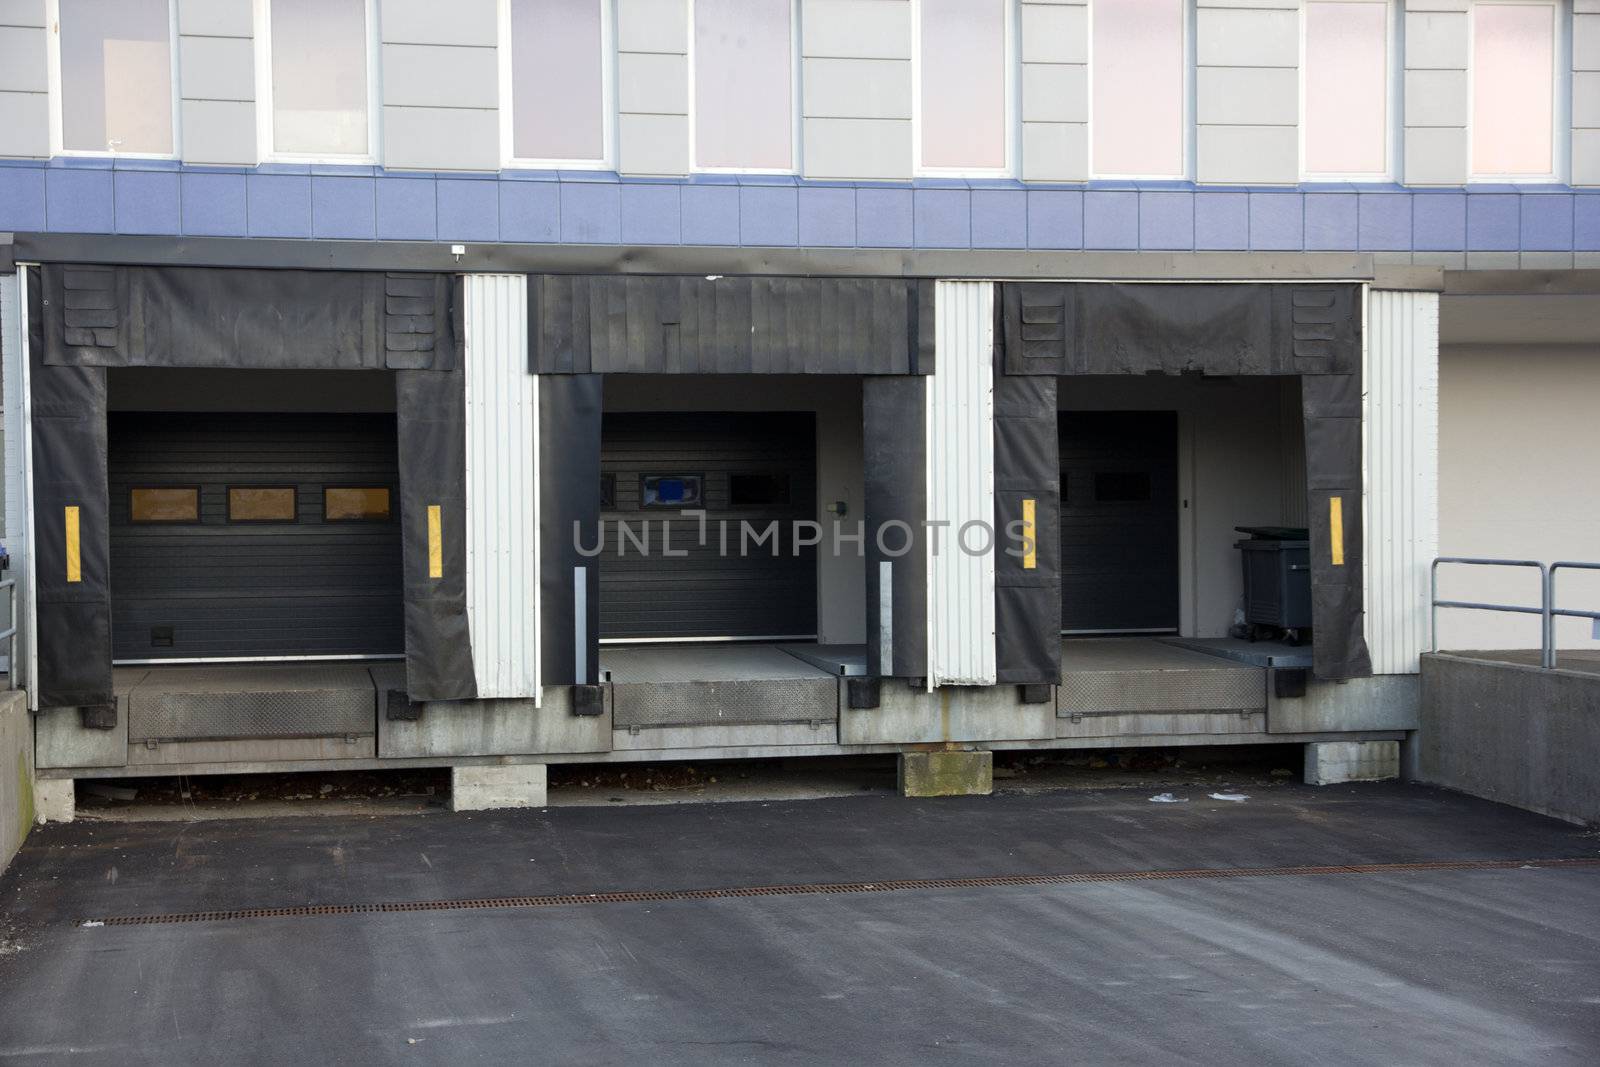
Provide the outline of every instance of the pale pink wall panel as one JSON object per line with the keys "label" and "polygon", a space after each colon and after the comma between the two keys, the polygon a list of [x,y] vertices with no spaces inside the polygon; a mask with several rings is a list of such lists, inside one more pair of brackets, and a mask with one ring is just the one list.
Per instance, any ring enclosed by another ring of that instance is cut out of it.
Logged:
{"label": "pale pink wall panel", "polygon": [[517,158],[586,161],[604,158],[604,96],[601,0],[511,0],[511,24],[513,153]]}
{"label": "pale pink wall panel", "polygon": [[1183,0],[1093,0],[1091,10],[1092,167],[1096,175],[1182,177],[1184,170],[1184,101],[1186,94]]}
{"label": "pale pink wall panel", "polygon": [[1006,167],[1006,88],[1005,0],[922,0],[920,28],[921,54],[920,91],[921,167],[971,170]]}
{"label": "pale pink wall panel", "polygon": [[1478,4],[1473,8],[1472,111],[1471,121],[1473,175],[1543,175],[1553,171],[1554,8],[1546,5],[1520,4]]}
{"label": "pale pink wall panel", "polygon": [[695,0],[694,59],[694,107],[696,164],[702,167],[788,170],[793,167],[793,53],[790,0]]}
{"label": "pale pink wall panel", "polygon": [[274,148],[278,152],[313,155],[334,154],[366,154],[369,150],[367,88],[368,37],[365,0],[271,0],[271,65],[272,77]]}

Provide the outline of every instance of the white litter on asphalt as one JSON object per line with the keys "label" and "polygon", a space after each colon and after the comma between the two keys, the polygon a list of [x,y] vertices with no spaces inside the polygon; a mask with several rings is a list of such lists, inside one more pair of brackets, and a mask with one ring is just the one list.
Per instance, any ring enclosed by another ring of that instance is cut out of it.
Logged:
{"label": "white litter on asphalt", "polygon": [[1188,798],[1180,798],[1169,792],[1156,795],[1149,798],[1149,801],[1155,803],[1180,803],[1187,802]]}
{"label": "white litter on asphalt", "polygon": [[1250,799],[1248,795],[1233,793],[1213,793],[1208,796],[1214,800],[1234,802],[1242,802]]}
{"label": "white litter on asphalt", "polygon": [[106,924],[102,921],[89,920],[91,921],[86,921],[81,924],[81,928],[91,928],[102,927]]}

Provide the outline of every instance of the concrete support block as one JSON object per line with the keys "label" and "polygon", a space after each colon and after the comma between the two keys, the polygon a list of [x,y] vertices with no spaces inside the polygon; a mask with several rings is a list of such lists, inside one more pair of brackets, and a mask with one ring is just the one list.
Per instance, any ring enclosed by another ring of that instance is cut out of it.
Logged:
{"label": "concrete support block", "polygon": [[1304,780],[1306,784],[1323,785],[1357,781],[1375,781],[1395,779],[1399,776],[1400,764],[1399,741],[1385,741],[1312,742],[1305,745]]}
{"label": "concrete support block", "polygon": [[993,792],[993,759],[990,751],[903,752],[899,758],[899,788],[904,797],[921,797],[988,795]]}
{"label": "concrete support block", "polygon": [[547,803],[547,768],[543,763],[505,766],[472,766],[452,768],[452,811],[466,811],[544,807]]}
{"label": "concrete support block", "polygon": [[75,782],[71,779],[50,779],[36,778],[34,784],[34,816],[36,823],[41,825],[52,822],[69,823],[75,819]]}

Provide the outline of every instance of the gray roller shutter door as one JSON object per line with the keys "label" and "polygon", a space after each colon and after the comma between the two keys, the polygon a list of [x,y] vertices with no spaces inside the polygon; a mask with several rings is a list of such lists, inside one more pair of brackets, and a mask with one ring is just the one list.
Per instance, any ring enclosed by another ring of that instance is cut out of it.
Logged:
{"label": "gray roller shutter door", "polygon": [[[641,414],[619,413],[602,417],[601,475],[613,488],[614,502],[601,505],[607,543],[598,561],[600,573],[600,632],[602,639],[632,639],[809,636],[816,633],[817,568],[815,547],[803,547],[796,556],[791,535],[793,521],[816,519],[816,454],[814,417],[808,413]],[[706,546],[699,545],[697,520],[680,516],[677,508],[646,508],[641,504],[642,480],[647,475],[701,476],[709,533]],[[787,503],[734,507],[729,495],[733,477],[751,474],[776,474],[788,477]],[[780,529],[777,556],[768,541],[741,554],[738,537],[742,520],[759,530],[776,521]],[[642,557],[630,542],[619,556],[617,523],[624,520],[638,533],[648,519],[652,554]],[[683,557],[661,555],[662,520],[671,520],[672,551],[686,551]],[[727,522],[729,549],[724,555],[719,546],[718,523]]]}
{"label": "gray roller shutter door", "polygon": [[[404,652],[400,525],[395,417],[391,415],[251,415],[111,413],[108,420],[113,650],[116,659],[393,654]],[[199,485],[201,506],[200,524],[131,524],[130,489],[145,485]],[[226,499],[229,485],[296,486],[298,515],[295,523],[228,523]],[[390,521],[323,522],[324,486],[388,487],[392,514]],[[171,646],[156,644],[165,636],[152,630],[171,627]]]}
{"label": "gray roller shutter door", "polygon": [[1179,605],[1176,414],[1171,412],[1063,412],[1059,413],[1061,500],[1062,630],[1069,632],[1177,630]]}

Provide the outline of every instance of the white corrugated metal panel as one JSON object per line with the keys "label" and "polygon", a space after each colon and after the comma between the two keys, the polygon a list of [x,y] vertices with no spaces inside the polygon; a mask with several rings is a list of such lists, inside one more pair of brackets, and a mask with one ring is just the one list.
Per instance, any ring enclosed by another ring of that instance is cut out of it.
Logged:
{"label": "white corrugated metal panel", "polygon": [[540,693],[539,652],[538,422],[537,377],[529,373],[527,353],[527,288],[525,275],[468,275],[465,280],[467,608],[478,695],[487,698],[538,698]]}
{"label": "white corrugated metal panel", "polygon": [[1429,647],[1429,567],[1438,547],[1438,297],[1437,293],[1372,291],[1368,298],[1365,371],[1365,633],[1376,674],[1417,674],[1420,654]]}
{"label": "white corrugated metal panel", "polygon": [[[937,536],[937,551],[929,552],[929,684],[993,684],[996,680],[995,619],[995,561],[989,535],[994,523],[993,366],[993,284],[984,282],[938,282],[936,288],[936,371],[927,381],[928,518]],[[965,551],[963,541],[972,547],[982,552]],[[967,523],[983,524],[965,531]]]}
{"label": "white corrugated metal panel", "polygon": [[[3,542],[11,555],[11,570],[4,576],[18,579],[15,602],[19,614],[31,622],[25,599],[30,523],[24,463],[26,434],[22,399],[25,377],[23,369],[20,274],[2,274],[0,278],[0,401],[3,405],[4,519]],[[19,662],[30,663],[27,652],[30,626],[24,624],[18,635]],[[0,605],[0,628],[11,625]],[[17,684],[25,684],[24,672],[18,670]]]}

